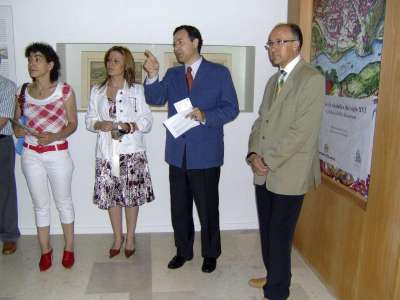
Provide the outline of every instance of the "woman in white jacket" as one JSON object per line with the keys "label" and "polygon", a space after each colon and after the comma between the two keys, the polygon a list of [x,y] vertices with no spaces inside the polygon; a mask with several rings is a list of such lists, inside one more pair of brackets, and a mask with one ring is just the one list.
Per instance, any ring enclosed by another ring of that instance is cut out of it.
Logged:
{"label": "woman in white jacket", "polygon": [[149,108],[145,101],[143,86],[135,83],[135,69],[134,62],[131,52],[125,47],[115,46],[107,51],[104,59],[107,75],[106,80],[98,86],[94,86],[91,91],[89,107],[85,119],[87,129],[97,133],[96,164],[96,170],[93,202],[100,208],[108,210],[114,234],[114,242],[109,252],[110,259],[119,254],[124,240],[122,229],[122,207],[125,207],[126,222],[127,228],[125,248],[125,256],[130,257],[135,251],[134,238],[139,206],[154,199],[153,190],[147,161],[143,134],[148,133],[151,129],[153,119]]}

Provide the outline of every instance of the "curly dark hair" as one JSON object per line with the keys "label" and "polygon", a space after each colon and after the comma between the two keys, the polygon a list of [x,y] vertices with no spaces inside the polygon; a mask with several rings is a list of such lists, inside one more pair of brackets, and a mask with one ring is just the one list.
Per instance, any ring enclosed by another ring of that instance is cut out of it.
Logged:
{"label": "curly dark hair", "polygon": [[53,82],[58,81],[60,69],[61,67],[58,55],[55,51],[49,44],[40,42],[34,42],[26,47],[25,52],[25,58],[29,58],[30,54],[33,53],[40,52],[45,58],[47,62],[48,63],[52,62],[55,64],[50,72],[50,81]]}

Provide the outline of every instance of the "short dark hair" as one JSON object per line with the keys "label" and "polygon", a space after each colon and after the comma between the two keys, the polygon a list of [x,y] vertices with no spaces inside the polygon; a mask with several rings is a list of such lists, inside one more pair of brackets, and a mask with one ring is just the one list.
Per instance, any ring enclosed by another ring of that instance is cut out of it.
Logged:
{"label": "short dark hair", "polygon": [[185,30],[188,34],[191,41],[195,40],[193,39],[198,39],[198,53],[200,54],[203,43],[203,42],[200,31],[195,27],[190,25],[183,25],[176,27],[173,33],[174,36],[178,31],[183,30]]}
{"label": "short dark hair", "polygon": [[295,40],[297,40],[299,43],[299,50],[301,49],[303,42],[303,37],[302,32],[300,28],[297,24],[291,23],[278,23],[274,28],[274,29],[278,28],[287,27],[291,32]]}
{"label": "short dark hair", "polygon": [[287,25],[290,29],[292,33],[295,38],[295,39],[299,41],[299,49],[301,49],[303,42],[303,37],[302,32],[300,28],[297,24],[292,23],[288,23]]}
{"label": "short dark hair", "polygon": [[58,55],[57,54],[53,48],[48,44],[40,42],[34,42],[26,47],[25,52],[25,58],[29,58],[30,54],[33,53],[40,52],[45,58],[47,62],[48,63],[53,62],[54,64],[53,68],[50,72],[50,81],[52,82],[57,81],[59,77],[60,67],[61,67]]}

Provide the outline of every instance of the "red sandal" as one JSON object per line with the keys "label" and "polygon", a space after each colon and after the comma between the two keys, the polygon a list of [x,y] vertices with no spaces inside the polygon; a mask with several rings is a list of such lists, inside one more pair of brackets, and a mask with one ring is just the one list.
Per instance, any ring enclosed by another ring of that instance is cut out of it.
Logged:
{"label": "red sandal", "polygon": [[74,253],[75,252],[71,251],[64,250],[63,256],[62,263],[63,266],[68,269],[72,267],[73,266],[75,261],[74,257]]}
{"label": "red sandal", "polygon": [[48,270],[52,265],[52,257],[53,249],[50,250],[50,251],[44,254],[42,254],[40,259],[39,266],[41,272]]}

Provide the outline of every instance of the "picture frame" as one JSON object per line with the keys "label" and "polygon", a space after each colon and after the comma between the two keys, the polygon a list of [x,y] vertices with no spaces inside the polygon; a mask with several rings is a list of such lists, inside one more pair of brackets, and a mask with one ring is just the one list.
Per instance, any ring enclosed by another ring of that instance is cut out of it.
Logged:
{"label": "picture frame", "polygon": [[[106,51],[81,51],[81,68],[82,72],[81,76],[82,80],[81,85],[81,100],[79,103],[78,111],[85,111],[87,110],[90,98],[90,91],[94,85],[100,85],[106,78],[106,70],[104,62]],[[143,65],[145,60],[144,54],[139,52],[132,52],[135,64],[135,83],[142,83],[145,79],[145,73],[143,69]]]}
{"label": "picture frame", "polygon": [[[70,84],[75,90],[78,112],[86,112],[89,103],[91,87],[105,79],[105,69],[102,69],[104,64],[104,56],[107,50],[116,44],[100,43],[101,44],[88,43],[58,43],[56,48],[62,65],[61,74],[62,79]],[[230,71],[238,98],[240,112],[252,112],[254,100],[254,79],[255,57],[255,46],[207,45],[203,45],[201,55],[206,59],[226,66]],[[143,69],[145,58],[144,54],[145,50],[151,51],[158,60],[160,65],[159,74],[161,80],[168,68],[179,64],[176,60],[172,45],[168,44],[117,44],[128,48],[132,52],[135,62],[135,74],[137,78],[137,82],[143,84],[146,77],[146,73]],[[167,112],[167,105],[162,106],[150,106],[153,112]]]}
{"label": "picture frame", "polygon": [[93,86],[101,84],[106,77],[106,70],[104,66],[104,51],[83,51],[81,55],[82,86],[81,87],[81,96],[78,107],[77,106],[78,111],[83,111],[87,110],[90,98],[90,92]]}
{"label": "picture frame", "polygon": [[[202,53],[202,56],[207,60],[223,65],[228,68],[231,73],[232,73],[232,54],[230,53],[212,53],[206,52],[208,53]],[[166,52],[165,54],[164,52],[164,57],[165,65],[166,69],[176,66],[180,65],[180,64],[176,59],[175,54],[172,52]]]}
{"label": "picture frame", "polygon": [[0,5],[0,17],[1,31],[0,54],[0,75],[5,77],[15,82],[17,81],[16,71],[15,48],[14,38],[13,21],[13,12],[12,5]]}

